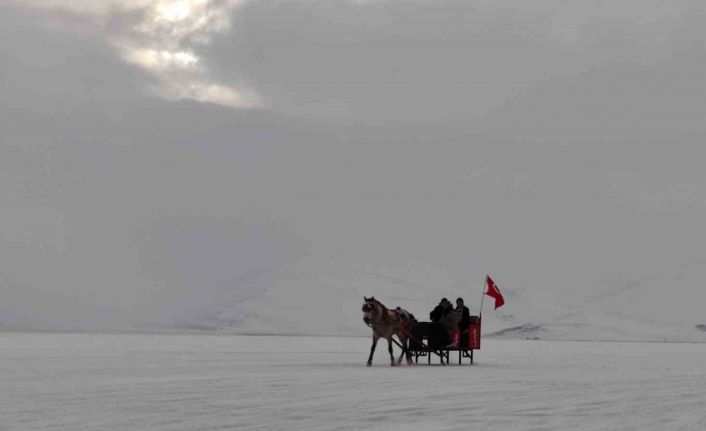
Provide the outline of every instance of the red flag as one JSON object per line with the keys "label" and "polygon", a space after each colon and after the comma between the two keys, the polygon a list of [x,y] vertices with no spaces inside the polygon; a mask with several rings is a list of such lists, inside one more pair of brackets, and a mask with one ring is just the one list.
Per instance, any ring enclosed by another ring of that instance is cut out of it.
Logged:
{"label": "red flag", "polygon": [[489,276],[486,276],[487,291],[485,293],[489,296],[495,298],[495,309],[501,307],[505,302],[503,296],[494,282]]}

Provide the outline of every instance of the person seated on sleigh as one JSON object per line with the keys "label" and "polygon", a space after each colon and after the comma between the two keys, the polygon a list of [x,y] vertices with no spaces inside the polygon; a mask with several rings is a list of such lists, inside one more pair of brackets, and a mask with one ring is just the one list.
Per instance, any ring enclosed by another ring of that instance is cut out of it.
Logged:
{"label": "person seated on sleigh", "polygon": [[454,311],[458,316],[458,330],[460,333],[460,343],[459,347],[463,348],[467,348],[468,342],[468,334],[470,322],[470,313],[469,308],[465,306],[463,298],[458,297],[456,301],[456,307]]}
{"label": "person seated on sleigh", "polygon": [[447,298],[442,298],[438,305],[430,312],[430,318],[431,322],[429,336],[429,348],[436,349],[449,344],[451,338],[445,323],[451,312],[453,312],[453,306]]}

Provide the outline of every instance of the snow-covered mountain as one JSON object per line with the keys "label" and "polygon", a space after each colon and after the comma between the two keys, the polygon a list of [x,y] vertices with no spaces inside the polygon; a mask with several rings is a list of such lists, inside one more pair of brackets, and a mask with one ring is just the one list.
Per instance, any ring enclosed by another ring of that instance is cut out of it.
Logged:
{"label": "snow-covered mountain", "polygon": [[[364,296],[374,296],[390,307],[400,306],[412,312],[420,320],[428,320],[428,313],[443,296],[452,299],[462,295],[474,314],[479,313],[483,276],[472,282],[463,282],[455,279],[446,271],[414,262],[399,267],[364,265],[349,265],[333,260],[324,263],[310,258],[296,261],[278,270],[255,274],[240,285],[221,289],[211,303],[196,310],[185,310],[170,326],[181,328],[217,330],[250,334],[366,335],[369,331],[362,322],[360,308]],[[706,341],[706,332],[702,329],[706,318],[706,291],[700,283],[706,276],[706,263],[692,262],[672,272],[650,275],[637,279],[602,280],[593,285],[583,284],[561,289],[547,285],[516,285],[497,280],[506,298],[506,306],[493,311],[493,299],[486,296],[483,308],[483,334],[497,337],[538,339],[605,340]]]}
{"label": "snow-covered mountain", "polygon": [[[92,304],[90,298],[16,290],[5,296],[0,306],[0,328],[7,330],[196,330],[259,334],[334,335],[346,336],[367,335],[370,331],[362,322],[360,308],[364,296],[374,296],[390,307],[401,306],[416,315],[419,320],[428,320],[428,313],[441,298],[463,297],[474,315],[479,312],[485,275],[481,270],[491,259],[467,267],[453,261],[454,251],[434,260],[431,253],[424,257],[393,258],[394,248],[375,255],[368,246],[356,251],[293,253],[282,252],[279,257],[269,249],[258,251],[251,245],[251,257],[239,256],[241,267],[232,264],[233,251],[225,245],[212,250],[219,243],[211,238],[202,245],[190,242],[191,249],[167,243],[169,250],[177,250],[177,256],[168,262],[151,262],[154,267],[174,267],[167,281],[174,285],[139,305],[124,309]],[[706,341],[706,290],[703,285],[706,275],[706,261],[694,261],[658,268],[640,277],[570,277],[573,269],[551,274],[531,273],[524,279],[522,271],[488,271],[495,279],[506,298],[506,306],[494,311],[492,298],[484,297],[483,332],[485,336],[532,339]],[[222,237],[220,244],[242,243],[244,238]],[[255,264],[269,261],[269,266]]]}

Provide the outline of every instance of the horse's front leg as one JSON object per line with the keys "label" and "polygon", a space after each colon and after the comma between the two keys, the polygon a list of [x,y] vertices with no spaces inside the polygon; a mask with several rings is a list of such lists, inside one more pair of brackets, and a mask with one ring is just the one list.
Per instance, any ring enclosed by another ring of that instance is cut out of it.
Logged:
{"label": "horse's front leg", "polygon": [[388,342],[388,350],[390,355],[391,361],[391,366],[395,366],[395,362],[393,353],[392,342],[392,336],[391,336],[387,338]]}
{"label": "horse's front leg", "polygon": [[369,357],[367,362],[367,366],[370,367],[372,364],[373,355],[379,338],[380,337],[375,334],[373,334],[373,342],[371,348]]}

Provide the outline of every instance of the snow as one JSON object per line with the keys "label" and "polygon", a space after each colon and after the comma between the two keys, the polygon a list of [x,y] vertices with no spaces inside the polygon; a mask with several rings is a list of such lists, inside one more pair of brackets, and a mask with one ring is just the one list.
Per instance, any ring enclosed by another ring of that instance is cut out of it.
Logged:
{"label": "snow", "polygon": [[259,430],[290,429],[294,430],[487,429],[507,430],[706,429],[706,343],[586,342],[535,341],[485,338],[473,366],[418,365],[390,368],[385,344],[379,344],[372,368],[365,367],[370,340],[362,337],[305,337],[228,335],[0,333],[0,430]]}

